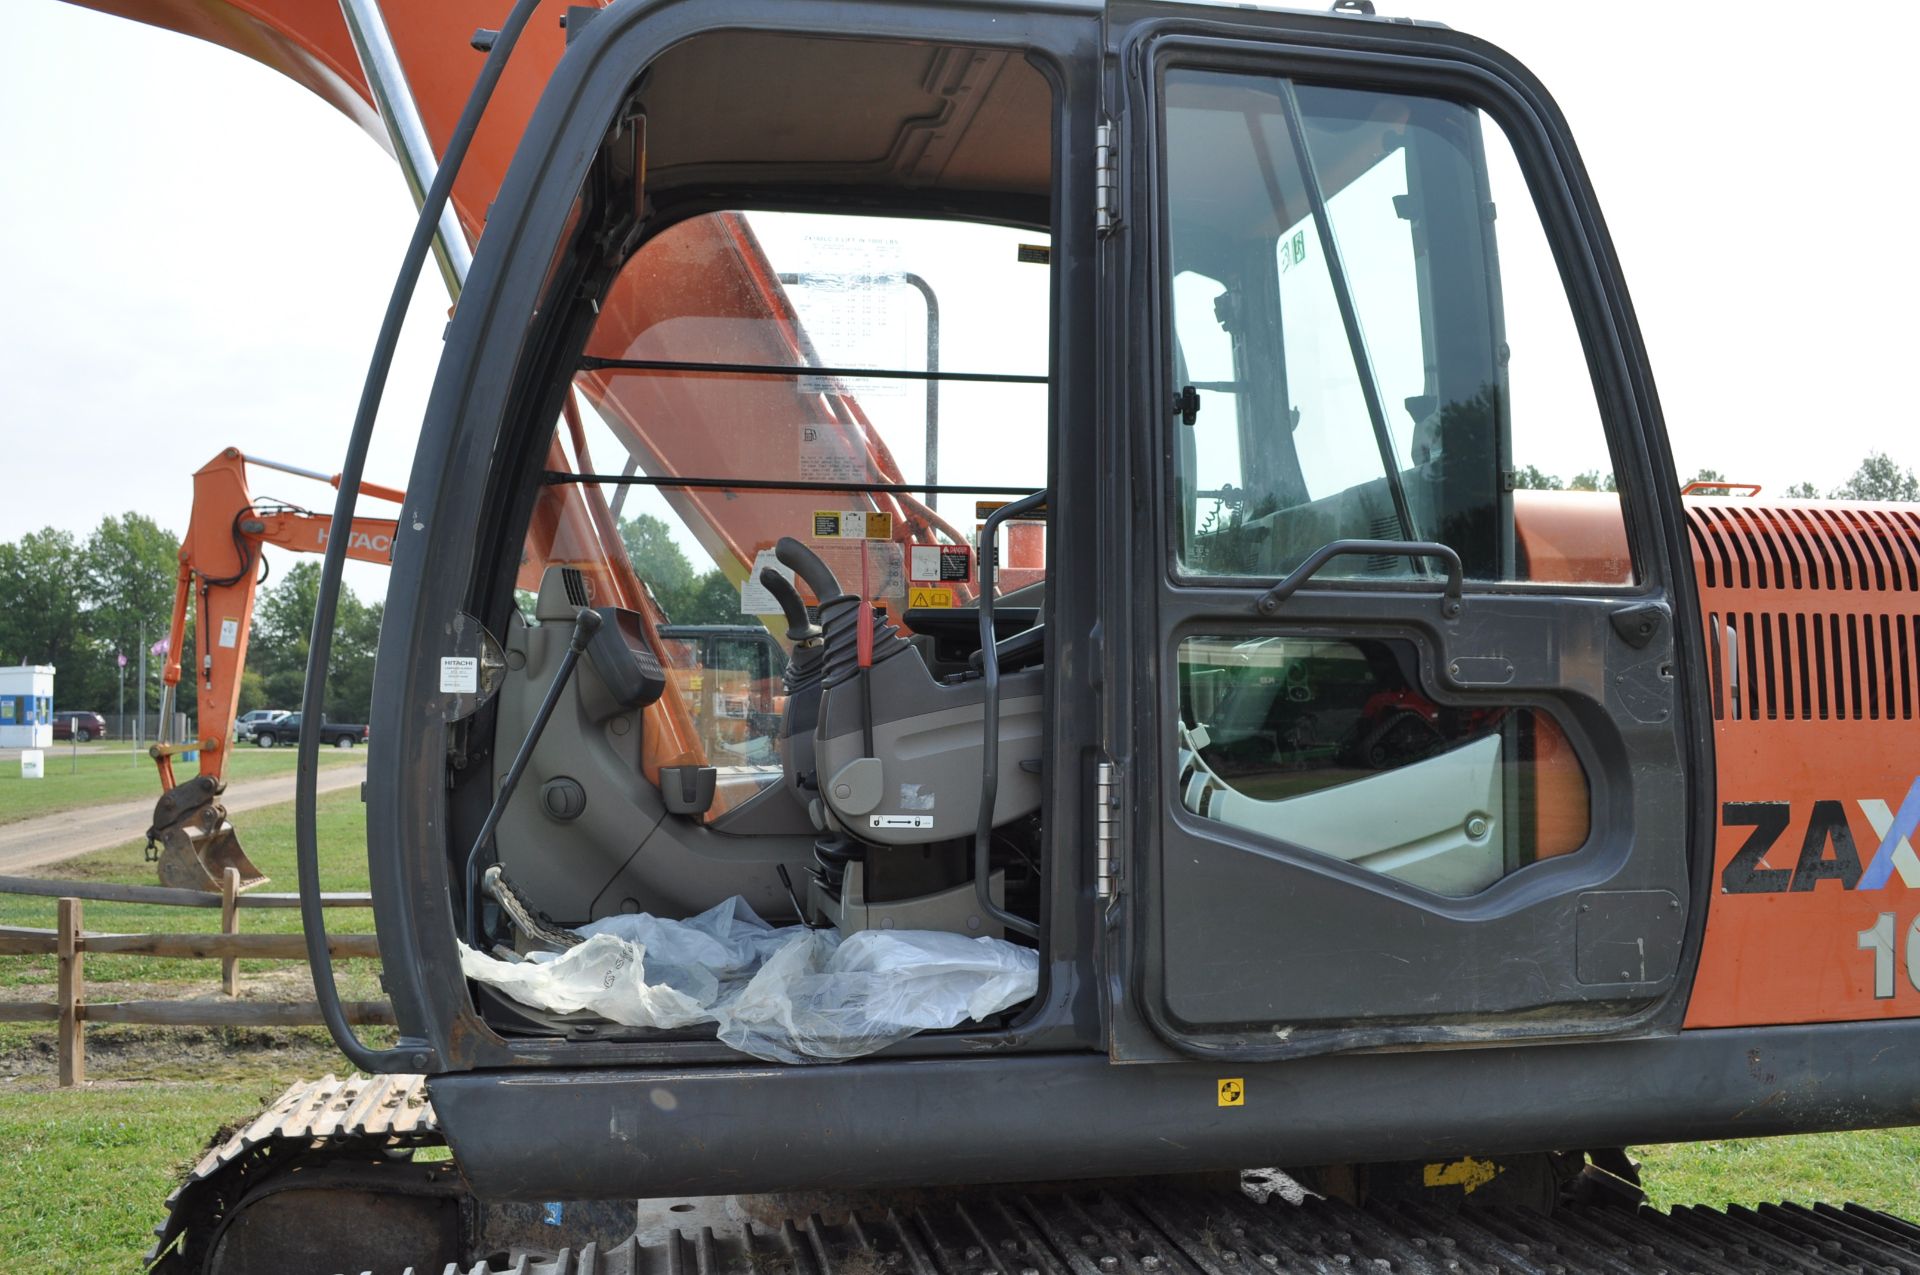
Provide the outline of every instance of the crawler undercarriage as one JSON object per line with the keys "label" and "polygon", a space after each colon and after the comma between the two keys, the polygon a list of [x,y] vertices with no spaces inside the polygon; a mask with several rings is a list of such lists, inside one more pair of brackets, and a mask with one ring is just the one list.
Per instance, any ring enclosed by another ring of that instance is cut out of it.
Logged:
{"label": "crawler undercarriage", "polygon": [[421,1077],[328,1078],[291,1088],[255,1121],[212,1146],[172,1196],[155,1251],[160,1275],[246,1271],[513,1275],[1266,1275],[1270,1272],[1446,1272],[1452,1275],[1810,1272],[1920,1272],[1920,1228],[1882,1212],[1853,1205],[1652,1209],[1625,1180],[1591,1168],[1540,1172],[1475,1160],[1414,1168],[1418,1179],[1378,1167],[1303,1172],[1302,1180],[1363,1202],[1305,1189],[1272,1169],[1228,1177],[1102,1181],[870,1194],[824,1193],[635,1201],[498,1202],[473,1197],[448,1157]]}

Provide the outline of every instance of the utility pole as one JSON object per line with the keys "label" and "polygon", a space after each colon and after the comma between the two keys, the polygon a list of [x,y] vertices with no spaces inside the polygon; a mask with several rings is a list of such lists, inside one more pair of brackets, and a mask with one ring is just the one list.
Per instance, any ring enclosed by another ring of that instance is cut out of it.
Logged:
{"label": "utility pole", "polygon": [[124,709],[125,693],[125,671],[127,664],[127,658],[122,650],[115,653],[118,667],[119,687],[116,718],[124,736],[126,732],[126,721]]}

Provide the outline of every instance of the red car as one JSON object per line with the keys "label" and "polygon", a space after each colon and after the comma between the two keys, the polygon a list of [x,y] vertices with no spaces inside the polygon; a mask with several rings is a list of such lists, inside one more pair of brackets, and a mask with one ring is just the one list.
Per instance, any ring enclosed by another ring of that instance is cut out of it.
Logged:
{"label": "red car", "polygon": [[58,740],[73,740],[81,743],[107,738],[107,723],[103,716],[94,712],[57,711],[53,716],[53,739]]}

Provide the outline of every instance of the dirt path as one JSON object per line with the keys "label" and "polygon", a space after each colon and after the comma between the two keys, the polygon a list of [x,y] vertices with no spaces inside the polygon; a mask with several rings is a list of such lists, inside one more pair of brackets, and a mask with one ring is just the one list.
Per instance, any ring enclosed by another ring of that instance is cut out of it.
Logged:
{"label": "dirt path", "polygon": [[[140,837],[152,819],[154,803],[150,798],[60,812],[0,826],[0,874],[13,874],[97,850],[106,849]],[[230,814],[294,801],[295,775],[291,774],[236,783],[228,787],[224,800]],[[358,785],[366,776],[365,764],[327,766],[318,773],[317,792],[324,793]]]}

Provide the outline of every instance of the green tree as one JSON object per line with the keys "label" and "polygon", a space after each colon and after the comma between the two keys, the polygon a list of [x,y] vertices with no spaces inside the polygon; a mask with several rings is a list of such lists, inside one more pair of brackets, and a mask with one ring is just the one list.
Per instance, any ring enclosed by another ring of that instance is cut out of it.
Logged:
{"label": "green tree", "polygon": [[272,706],[268,701],[264,679],[257,669],[249,668],[243,671],[236,700],[235,715],[242,715],[253,710]]}
{"label": "green tree", "polygon": [[1565,484],[1557,475],[1547,474],[1534,465],[1527,465],[1515,472],[1515,488],[1523,490],[1564,490]]}
{"label": "green tree", "polygon": [[1819,499],[1821,494],[1815,485],[1810,482],[1804,481],[1790,486],[1782,493],[1785,497],[1793,499]]}
{"label": "green tree", "polygon": [[1571,491],[1612,493],[1617,490],[1615,477],[1610,471],[1604,474],[1597,470],[1589,470],[1576,475],[1567,486]]}
{"label": "green tree", "polygon": [[[313,620],[317,605],[321,568],[315,561],[301,561],[289,568],[279,581],[262,590],[258,596],[248,655],[250,672],[258,675],[259,702],[248,706],[298,709],[303,695]],[[364,604],[344,585],[336,610],[324,714],[331,720],[364,724],[370,716],[373,664],[383,610],[381,604]],[[243,697],[248,693],[247,678],[242,678]]]}
{"label": "green tree", "polygon": [[135,652],[143,632],[149,645],[165,634],[170,623],[178,566],[178,539],[145,515],[130,513],[104,518],[87,540],[83,549],[88,632],[95,640],[117,651]]}
{"label": "green tree", "polygon": [[1850,478],[1831,493],[1837,499],[1879,501],[1920,501],[1920,480],[1911,468],[1901,469],[1886,453],[1875,451],[1863,460]]}
{"label": "green tree", "polygon": [[304,561],[293,564],[278,581],[258,592],[248,654],[249,665],[260,674],[268,708],[298,709],[302,696],[312,622],[317,603],[320,569],[316,562]]}
{"label": "green tree", "polygon": [[670,527],[663,519],[647,514],[640,514],[633,518],[620,520],[620,533],[631,563],[641,580],[647,584],[664,608],[667,596],[677,594],[693,582],[695,573],[685,554],[672,538]]}
{"label": "green tree", "polygon": [[1725,475],[1719,471],[1711,468],[1700,468],[1688,482],[1720,483],[1727,481]]}
{"label": "green tree", "polygon": [[85,554],[71,533],[50,527],[23,535],[18,541],[0,545],[0,662],[55,666],[57,707],[111,707],[112,698],[98,699],[103,690],[112,683],[112,651],[103,651],[83,621]]}
{"label": "green tree", "polygon": [[739,589],[718,569],[698,574],[673,537],[668,523],[658,517],[642,514],[630,519],[620,520],[621,537],[635,571],[673,624],[704,624],[739,623]]}
{"label": "green tree", "polygon": [[739,589],[720,571],[712,570],[692,581],[665,604],[674,622],[684,624],[725,624],[741,622]]}

